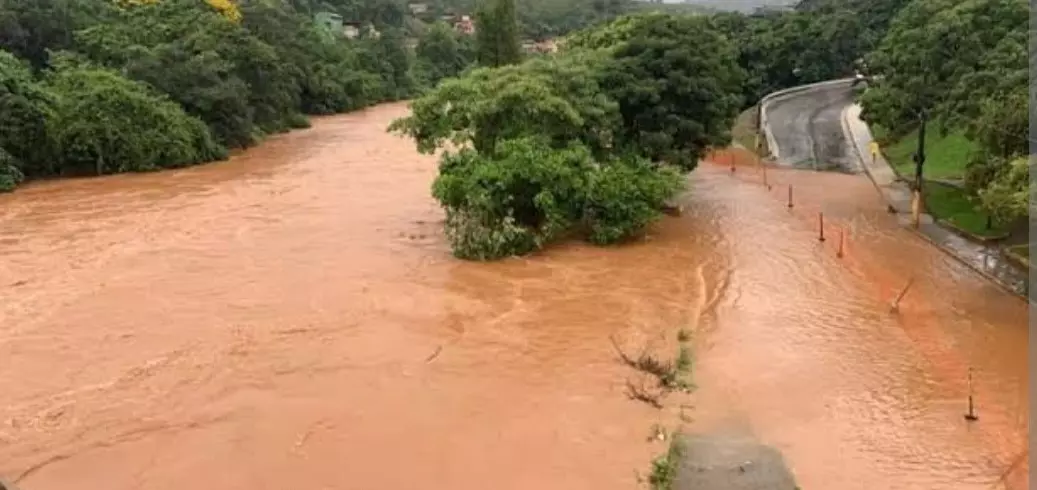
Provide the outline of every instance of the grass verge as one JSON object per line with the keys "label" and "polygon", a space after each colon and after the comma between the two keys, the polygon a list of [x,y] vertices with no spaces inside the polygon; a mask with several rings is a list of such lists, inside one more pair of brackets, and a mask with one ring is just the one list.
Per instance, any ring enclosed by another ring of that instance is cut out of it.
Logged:
{"label": "grass verge", "polygon": [[677,477],[678,469],[686,449],[679,433],[672,436],[666,453],[659,456],[652,461],[652,470],[649,476],[648,481],[652,490],[672,490]]}
{"label": "grass verge", "polygon": [[924,195],[926,210],[934,216],[953,225],[961,230],[982,238],[995,238],[1005,236],[1009,231],[1007,226],[988,219],[989,215],[981,210],[963,189],[935,182],[927,181],[924,186]]}
{"label": "grass verge", "polygon": [[[942,135],[934,129],[926,134],[926,159],[924,170],[926,181],[924,185],[925,208],[928,213],[962,231],[979,238],[1000,238],[1008,233],[1008,225],[989,221],[989,216],[964,189],[932,180],[960,180],[964,178],[966,166],[976,147],[961,131]],[[901,177],[912,181],[915,169],[912,156],[917,149],[918,134],[916,129],[897,141],[891,141],[886,130],[880,127],[874,127],[873,135],[882,145],[883,154]]]}
{"label": "grass verge", "polygon": [[[926,136],[926,161],[924,167],[924,174],[926,179],[959,180],[964,178],[965,168],[971,156],[976,149],[976,145],[965,137],[962,132],[954,132],[942,135],[935,131],[929,131]],[[914,175],[915,167],[912,156],[917,149],[918,141],[917,129],[896,141],[887,141],[887,132],[877,126],[874,130],[874,136],[882,145],[884,155],[898,173],[902,176],[909,178]]]}

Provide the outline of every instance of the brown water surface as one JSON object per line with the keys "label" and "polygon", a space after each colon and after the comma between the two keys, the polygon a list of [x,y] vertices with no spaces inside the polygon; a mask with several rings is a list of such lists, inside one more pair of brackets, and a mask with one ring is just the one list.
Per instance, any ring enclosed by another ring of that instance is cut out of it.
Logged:
{"label": "brown water surface", "polygon": [[[694,173],[684,216],[663,220],[646,241],[615,249],[563,244],[535,257],[479,265],[451,259],[440,230],[442,213],[427,194],[436,164],[383,129],[407,109],[398,104],[316,121],[313,129],[278,137],[228,162],[171,172],[36,184],[0,198],[0,394],[0,472],[25,489],[416,489],[630,489],[662,444],[645,442],[652,423],[672,424],[678,405],[688,405],[689,431],[748,434],[783,451],[804,489],[992,489],[1000,479],[1022,490],[1027,460],[1003,478],[1026,446],[1026,305],[896,226],[862,177],[773,171],[768,192],[749,167],[735,175],[706,163]],[[631,372],[615,361],[610,334],[629,346],[669,347],[681,327],[694,331],[696,393],[672,397],[663,412],[627,399],[624,389]],[[970,426],[962,420],[970,366],[981,420]],[[897,315],[889,312],[889,299],[913,275],[917,280]],[[815,216],[824,210],[829,240],[818,242]],[[838,229],[847,229],[846,257],[835,257]],[[795,184],[797,207],[787,209],[784,188]]]}

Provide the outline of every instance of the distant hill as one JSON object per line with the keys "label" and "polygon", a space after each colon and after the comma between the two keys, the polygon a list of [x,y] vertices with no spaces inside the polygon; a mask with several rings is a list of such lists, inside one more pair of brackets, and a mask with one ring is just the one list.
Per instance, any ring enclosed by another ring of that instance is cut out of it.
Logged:
{"label": "distant hill", "polygon": [[682,0],[665,0],[663,3],[670,5],[678,5],[682,4],[693,6],[701,7],[707,10],[724,11],[736,11],[750,13],[761,7],[779,8],[782,7],[790,7],[798,3],[798,0]]}

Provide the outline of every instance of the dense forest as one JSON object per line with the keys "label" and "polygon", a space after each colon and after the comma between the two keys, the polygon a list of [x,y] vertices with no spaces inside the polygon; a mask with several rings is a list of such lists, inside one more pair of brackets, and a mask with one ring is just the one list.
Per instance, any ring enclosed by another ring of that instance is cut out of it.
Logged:
{"label": "dense forest", "polygon": [[269,134],[309,125],[305,115],[334,113],[413,96],[422,88],[466,68],[474,54],[452,28],[435,23],[423,31],[414,53],[406,48],[402,10],[371,4],[341,5],[382,29],[350,40],[315,21],[307,2],[200,0],[113,1],[109,0],[1,0],[0,5],[0,189],[9,189],[24,178],[140,171],[182,166],[223,158],[230,149],[248,147]]}

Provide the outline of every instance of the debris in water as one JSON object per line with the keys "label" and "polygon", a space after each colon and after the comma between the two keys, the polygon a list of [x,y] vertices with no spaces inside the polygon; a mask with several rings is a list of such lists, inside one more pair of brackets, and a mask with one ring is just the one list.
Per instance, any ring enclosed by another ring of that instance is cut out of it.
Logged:
{"label": "debris in water", "polygon": [[425,363],[429,363],[436,359],[439,356],[443,349],[443,345],[439,345],[433,354],[426,358]]}

